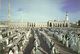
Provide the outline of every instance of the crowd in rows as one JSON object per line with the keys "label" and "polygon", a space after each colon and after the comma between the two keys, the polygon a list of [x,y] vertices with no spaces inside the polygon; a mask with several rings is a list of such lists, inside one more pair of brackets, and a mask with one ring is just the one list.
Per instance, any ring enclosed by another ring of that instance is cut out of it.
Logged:
{"label": "crowd in rows", "polygon": [[76,30],[72,29],[63,29],[57,28],[59,29],[50,29],[48,30],[52,32],[54,37],[58,39],[58,41],[59,41],[65,46],[71,49],[76,52],[80,53],[80,29],[74,29]]}
{"label": "crowd in rows", "polygon": [[[0,35],[0,54],[22,54],[23,53],[23,49],[25,44],[26,43],[30,40],[28,39],[29,37],[28,38],[30,31],[24,31],[26,32],[22,31],[13,29],[14,30],[4,30],[6,31],[1,30]],[[28,34],[28,35],[27,36],[27,34]]]}

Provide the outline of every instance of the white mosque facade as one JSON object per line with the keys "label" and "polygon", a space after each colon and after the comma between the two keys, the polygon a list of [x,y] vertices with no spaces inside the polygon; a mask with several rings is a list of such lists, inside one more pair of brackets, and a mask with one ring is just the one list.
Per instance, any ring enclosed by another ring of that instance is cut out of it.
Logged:
{"label": "white mosque facade", "polygon": [[55,20],[51,20],[47,22],[47,26],[50,27],[70,27],[70,22],[69,21],[67,11],[66,13],[65,20],[61,21]]}
{"label": "white mosque facade", "polygon": [[70,25],[69,21],[60,21],[52,20],[54,21],[51,20],[47,22],[47,26],[50,27],[70,27]]}

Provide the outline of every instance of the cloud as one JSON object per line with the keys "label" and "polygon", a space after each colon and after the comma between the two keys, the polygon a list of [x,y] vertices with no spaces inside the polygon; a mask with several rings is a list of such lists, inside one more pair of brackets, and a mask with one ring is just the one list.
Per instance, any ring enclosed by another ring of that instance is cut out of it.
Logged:
{"label": "cloud", "polygon": [[73,13],[80,11],[80,0],[64,0],[64,2],[62,4],[61,10],[63,11],[67,11]]}

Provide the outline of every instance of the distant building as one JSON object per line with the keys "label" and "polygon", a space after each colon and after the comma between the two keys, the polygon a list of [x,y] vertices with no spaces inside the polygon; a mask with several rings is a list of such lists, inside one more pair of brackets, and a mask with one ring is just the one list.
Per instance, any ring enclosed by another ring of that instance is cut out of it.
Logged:
{"label": "distant building", "polygon": [[66,12],[66,16],[64,21],[59,21],[55,20],[53,21],[51,20],[47,22],[47,26],[50,27],[70,27],[70,22],[69,22],[67,13]]}
{"label": "distant building", "polygon": [[0,21],[0,30],[6,28],[8,28],[7,21]]}
{"label": "distant building", "polygon": [[27,22],[11,22],[11,24],[10,22],[8,26],[11,28],[27,28]]}
{"label": "distant building", "polygon": [[38,23],[28,22],[27,25],[29,27],[39,28],[40,27],[47,27],[47,23],[46,22],[44,23]]}
{"label": "distant building", "polygon": [[70,23],[65,21],[48,21],[47,24],[48,27],[70,27]]}
{"label": "distant building", "polygon": [[36,28],[41,27],[47,27],[47,23],[36,23],[35,26]]}

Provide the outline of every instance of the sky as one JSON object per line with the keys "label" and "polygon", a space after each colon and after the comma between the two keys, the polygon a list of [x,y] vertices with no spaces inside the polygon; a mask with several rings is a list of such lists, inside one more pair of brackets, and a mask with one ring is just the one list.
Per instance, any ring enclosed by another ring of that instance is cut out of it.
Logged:
{"label": "sky", "polygon": [[[10,10],[11,15],[10,19],[13,21],[22,21],[27,22],[25,21],[36,22],[47,22],[49,20],[61,20],[61,21],[65,19],[65,15],[66,11],[68,12],[69,20],[69,21],[74,22],[78,21],[79,19],[80,21],[80,5],[79,7],[80,3],[80,0],[10,0],[10,5],[11,3]],[[1,0],[0,3],[0,20],[7,20],[8,18],[8,0]]]}

